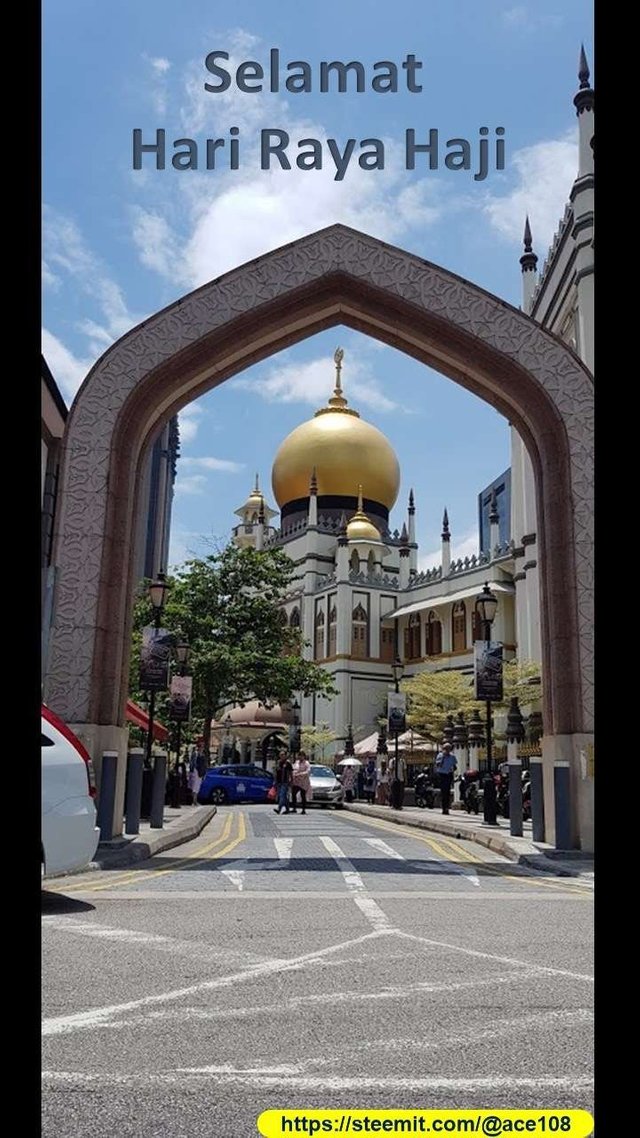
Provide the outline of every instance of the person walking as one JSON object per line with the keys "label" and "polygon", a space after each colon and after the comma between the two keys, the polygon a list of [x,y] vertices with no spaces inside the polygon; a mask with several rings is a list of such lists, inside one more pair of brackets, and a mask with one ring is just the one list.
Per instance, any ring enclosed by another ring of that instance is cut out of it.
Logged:
{"label": "person walking", "polygon": [[289,789],[292,784],[293,767],[289,759],[286,751],[281,751],[275,773],[275,781],[278,805],[274,809],[277,814],[280,814],[283,808],[285,813],[289,813]]}
{"label": "person walking", "polygon": [[292,811],[295,813],[297,809],[297,798],[299,792],[302,806],[301,813],[306,814],[307,802],[312,798],[312,791],[310,779],[310,764],[306,755],[304,752],[300,752],[296,760],[293,765],[292,782]]}
{"label": "person walking", "polygon": [[364,796],[368,804],[373,804],[375,796],[377,781],[377,773],[375,761],[374,757],[369,757],[363,771],[363,788]]}
{"label": "person walking", "polygon": [[389,777],[387,760],[382,759],[380,763],[380,767],[377,773],[377,777],[376,800],[379,805],[388,805],[389,799]]}
{"label": "person walking", "polygon": [[191,804],[195,806],[197,803],[197,799],[200,788],[202,782],[202,778],[198,772],[197,764],[194,764],[193,768],[189,771],[188,780],[188,787],[191,794]]}
{"label": "person walking", "polygon": [[441,750],[436,757],[435,764],[436,772],[438,773],[441,793],[442,809],[443,814],[448,815],[449,811],[451,792],[454,776],[457,766],[457,761],[455,756],[452,752],[452,745],[448,742],[444,742]]}
{"label": "person walking", "polygon": [[345,794],[346,801],[350,803],[353,801],[353,794],[354,786],[356,783],[356,777],[354,767],[350,765],[343,767],[342,784]]}

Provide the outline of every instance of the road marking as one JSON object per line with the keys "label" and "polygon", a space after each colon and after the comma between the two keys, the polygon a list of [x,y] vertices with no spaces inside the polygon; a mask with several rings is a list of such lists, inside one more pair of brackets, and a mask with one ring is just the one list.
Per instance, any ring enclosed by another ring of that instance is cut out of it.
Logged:
{"label": "road marking", "polygon": [[221,1071],[220,1067],[182,1068],[160,1074],[145,1071],[128,1074],[100,1072],[90,1073],[62,1071],[43,1071],[42,1080],[53,1086],[84,1086],[92,1084],[99,1086],[138,1087],[152,1085],[180,1085],[192,1078],[196,1084],[204,1079],[220,1084],[242,1084],[265,1088],[331,1091],[336,1090],[368,1090],[431,1091],[444,1090],[478,1092],[484,1096],[487,1092],[520,1089],[532,1091],[549,1090],[560,1092],[585,1091],[593,1088],[593,1077],[581,1075],[518,1077],[514,1075],[456,1078],[436,1075],[424,1078],[367,1076],[357,1075],[351,1077],[272,1074],[253,1074],[246,1069],[229,1067]]}
{"label": "road marking", "polygon": [[[445,845],[431,838],[430,844],[431,848],[440,856],[453,873],[458,874],[466,878],[475,886],[479,887],[480,883],[478,877],[476,870],[467,871],[461,868],[452,860],[452,856],[458,858],[458,852],[451,842],[448,850]],[[453,849],[453,855],[449,850]],[[468,860],[463,858],[462,860]]]}
{"label": "road marking", "polygon": [[100,1025],[111,1016],[140,1008],[182,999],[203,992],[229,987],[245,980],[251,980],[278,972],[294,971],[304,967],[307,963],[347,949],[387,934],[393,930],[375,930],[356,938],[287,960],[273,959],[244,970],[186,987],[148,996],[118,1004],[92,1009],[66,1016],[51,1017],[43,1021],[42,1034],[47,1036],[61,1034],[81,1028]]}
{"label": "road marking", "polygon": [[186,865],[192,866],[205,858],[202,856],[211,851],[214,847],[228,838],[233,821],[233,814],[228,814],[220,834],[211,843],[187,856],[173,863],[171,867],[162,869],[158,868],[144,873],[128,872],[117,875],[108,882],[103,884],[81,883],[49,889],[47,891],[67,894],[73,892],[100,891],[139,882],[162,875],[176,871]]}
{"label": "road marking", "polygon": [[293,845],[293,839],[289,838],[275,838],[274,843],[276,850],[279,859],[287,861],[291,859],[291,853]]}
{"label": "road marking", "polygon": [[524,961],[513,958],[509,958],[444,942],[437,941],[415,934],[408,933],[402,930],[396,929],[395,931],[399,936],[426,944],[431,947],[444,948],[477,958],[491,960],[503,964],[511,964],[523,969],[529,969],[537,973],[556,976],[563,976],[586,982],[593,982],[595,977],[584,974],[577,974],[570,971],[539,965],[533,962]]}
{"label": "road marking", "polygon": [[240,891],[242,891],[244,886],[245,871],[237,869],[224,869],[220,872],[226,876],[235,887]]}
{"label": "road marking", "polygon": [[375,838],[364,838],[363,840],[368,844],[386,855],[386,856],[394,859],[406,861],[406,859],[402,855],[387,844],[384,840]]}
{"label": "road marking", "polygon": [[375,930],[379,932],[391,931],[391,925],[387,917],[377,903],[368,893],[364,881],[351,862],[333,839],[326,835],[320,836],[320,840],[336,862],[341,872],[347,888],[352,894],[354,902]]}

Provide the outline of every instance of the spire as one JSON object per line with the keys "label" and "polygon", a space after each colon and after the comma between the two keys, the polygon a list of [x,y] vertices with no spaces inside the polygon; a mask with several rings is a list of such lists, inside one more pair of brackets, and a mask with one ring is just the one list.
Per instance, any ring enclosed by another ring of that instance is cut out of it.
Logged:
{"label": "spire", "polygon": [[523,273],[536,271],[538,259],[537,255],[533,252],[532,243],[532,234],[528,215],[526,215],[523,240],[524,246],[524,253],[520,260],[521,267]]}
{"label": "spire", "polygon": [[589,87],[590,70],[589,69],[585,51],[584,44],[582,44],[580,54],[578,78],[580,83],[580,89],[585,89]]}
{"label": "spire", "polygon": [[573,101],[578,117],[582,115],[584,111],[593,111],[595,94],[593,89],[590,84],[590,72],[583,44],[581,46],[578,75],[579,83],[579,90],[575,96]]}
{"label": "spire", "polygon": [[318,490],[316,467],[314,466],[312,470],[310,481],[310,496],[317,496]]}
{"label": "spire", "polygon": [[415,509],[414,494],[413,489],[410,489],[409,494],[408,506],[408,510],[409,514],[415,513]]}
{"label": "spire", "polygon": [[332,396],[329,400],[329,406],[335,408],[343,408],[347,406],[347,401],[343,394],[341,380],[342,361],[344,356],[344,350],[339,347],[334,354],[334,360],[336,367],[335,388]]}
{"label": "spire", "polygon": [[403,523],[403,525],[400,537],[401,545],[401,549],[405,547],[408,548],[409,541],[409,537],[407,529],[406,523]]}
{"label": "spire", "polygon": [[257,472],[255,475],[255,484],[254,488],[253,493],[258,493],[260,492],[259,483],[259,475]]}
{"label": "spire", "polygon": [[449,541],[450,539],[449,522],[448,515],[446,507],[445,507],[443,516],[443,520],[442,524],[443,528],[441,536],[443,541]]}
{"label": "spire", "polygon": [[497,495],[494,487],[491,492],[490,502],[489,523],[492,524],[499,522],[499,516],[497,504]]}
{"label": "spire", "polygon": [[357,512],[361,514],[364,513],[363,504],[363,497],[362,484],[358,484],[358,499]]}

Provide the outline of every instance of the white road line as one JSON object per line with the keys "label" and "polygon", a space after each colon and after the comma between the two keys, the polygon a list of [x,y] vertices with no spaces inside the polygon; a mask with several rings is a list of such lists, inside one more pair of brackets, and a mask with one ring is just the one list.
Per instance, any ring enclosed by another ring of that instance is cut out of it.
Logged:
{"label": "white road line", "polygon": [[361,1043],[359,1047],[360,1051],[367,1049],[380,1049],[387,1053],[398,1051],[404,1054],[407,1050],[436,1051],[449,1047],[470,1046],[475,1043],[512,1035],[527,1035],[532,1031],[551,1026],[561,1028],[579,1027],[592,1024],[594,1020],[594,1012],[588,1008],[555,1010],[523,1016],[519,1016],[515,1019],[499,1019],[488,1023],[486,1027],[472,1026],[462,1033],[446,1034],[439,1038],[421,1039],[402,1038],[396,1039],[385,1038]]}
{"label": "white road line", "polygon": [[[438,891],[422,889],[396,890],[372,889],[368,891],[370,896],[381,899],[387,898],[408,900],[425,899],[436,902],[443,901],[453,901],[465,903],[469,901],[492,904],[497,900],[518,905],[531,900],[547,904],[560,903],[564,905],[573,901],[582,905],[591,898],[577,895],[575,890],[567,893],[535,890],[535,883],[531,882],[531,890],[485,893],[443,890]],[[242,899],[268,901],[279,899],[297,901],[301,898],[310,898],[317,901],[330,900],[345,900],[344,890],[243,890]],[[135,893],[135,901],[202,901],[203,890],[162,890],[146,891],[141,889]],[[82,892],[83,898],[99,897],[101,906],[132,899],[131,892],[118,892],[114,889],[107,893],[95,893],[88,889]],[[227,901],[238,900],[240,895],[224,890],[206,890],[206,898]],[[283,869],[287,866],[273,860],[259,865],[260,870]],[[42,924],[48,923],[51,918],[43,913]]]}
{"label": "white road line", "polygon": [[227,877],[232,884],[240,891],[242,891],[244,886],[245,871],[238,869],[222,869],[220,872]]}
{"label": "white road line", "polygon": [[286,861],[290,860],[293,843],[293,839],[289,838],[275,838],[274,843],[276,850],[279,859]]}
{"label": "white road line", "polygon": [[509,958],[466,948],[462,946],[433,940],[419,935],[409,933],[396,929],[395,931],[398,935],[411,940],[423,943],[431,947],[444,948],[474,957],[490,960],[498,963],[513,965],[523,969],[529,969],[537,973],[556,976],[563,976],[586,982],[594,982],[594,976],[579,974],[566,970],[539,965],[533,962],[525,961],[513,958]]}
{"label": "white road line", "polygon": [[523,1089],[533,1091],[546,1090],[561,1091],[590,1090],[593,1086],[593,1077],[581,1075],[518,1077],[513,1075],[461,1078],[434,1075],[426,1078],[363,1076],[343,1077],[272,1074],[252,1074],[243,1069],[230,1070],[223,1073],[218,1070],[205,1067],[193,1069],[181,1069],[160,1074],[145,1071],[128,1074],[97,1072],[88,1073],[60,1071],[44,1071],[42,1075],[43,1082],[52,1086],[83,1086],[90,1085],[128,1087],[175,1085],[183,1084],[191,1078],[196,1084],[204,1079],[217,1084],[243,1084],[261,1088],[268,1088],[330,1091],[337,1090],[387,1089],[405,1091],[428,1091],[447,1090],[486,1093],[491,1091]]}
{"label": "white road line", "polygon": [[375,930],[379,932],[392,931],[390,922],[375,900],[368,894],[364,881],[351,862],[333,839],[326,835],[320,836],[320,840],[336,862],[341,872],[347,888],[352,894],[355,903]]}
{"label": "white road line", "polygon": [[111,1016],[149,1006],[181,999],[203,992],[227,987],[277,972],[295,971],[309,962],[352,947],[390,932],[386,929],[373,931],[359,937],[284,961],[280,959],[268,960],[247,969],[211,980],[126,1002],[93,1009],[70,1015],[53,1017],[43,1020],[42,1035],[46,1036],[64,1033],[84,1027],[100,1024]]}
{"label": "white road line", "polygon": [[399,860],[406,860],[400,853],[388,845],[384,840],[377,838],[364,838],[363,840],[369,845],[383,853],[388,857]]}

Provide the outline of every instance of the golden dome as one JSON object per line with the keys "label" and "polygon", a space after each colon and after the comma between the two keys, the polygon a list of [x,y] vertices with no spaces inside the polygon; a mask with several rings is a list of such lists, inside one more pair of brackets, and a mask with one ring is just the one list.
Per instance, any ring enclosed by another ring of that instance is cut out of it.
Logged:
{"label": "golden dome", "polygon": [[316,412],[313,418],[294,429],[281,444],[274,461],[272,473],[273,492],[280,508],[297,499],[308,498],[311,473],[316,468],[318,496],[352,496],[352,488],[360,482],[366,487],[368,499],[391,509],[397,498],[400,482],[400,471],[397,458],[389,442],[377,428],[361,419],[357,412],[349,408],[342,392],[340,377],[342,350],[338,349],[334,357],[336,364],[336,386],[327,406]]}
{"label": "golden dome", "polygon": [[363,511],[363,506],[362,485],[358,486],[358,507],[357,511],[350,520],[346,528],[347,536],[350,541],[361,540],[380,542],[381,538],[380,532]]}

